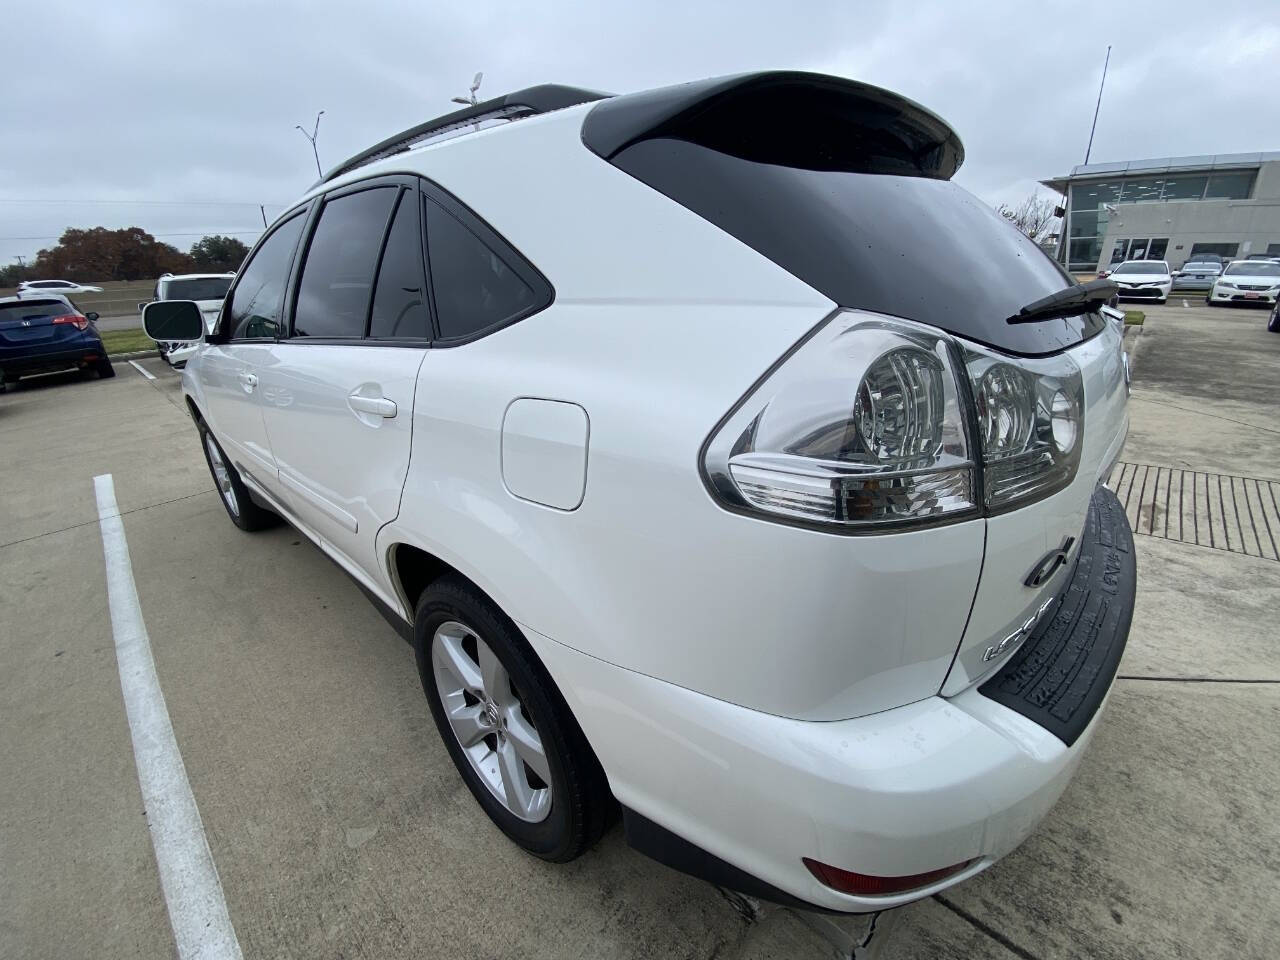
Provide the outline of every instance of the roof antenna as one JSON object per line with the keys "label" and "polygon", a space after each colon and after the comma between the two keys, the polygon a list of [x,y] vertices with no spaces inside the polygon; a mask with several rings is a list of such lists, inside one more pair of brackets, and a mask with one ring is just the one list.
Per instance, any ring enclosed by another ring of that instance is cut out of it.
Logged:
{"label": "roof antenna", "polygon": [[1088,164],[1095,132],[1098,115],[1104,87],[1111,49],[1111,45],[1108,45],[1100,87],[1088,144],[1084,160],[1084,164]]}

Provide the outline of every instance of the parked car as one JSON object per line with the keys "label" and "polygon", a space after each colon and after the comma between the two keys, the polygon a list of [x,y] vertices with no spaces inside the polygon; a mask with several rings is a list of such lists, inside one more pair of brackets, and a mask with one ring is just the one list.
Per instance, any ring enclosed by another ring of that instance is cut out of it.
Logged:
{"label": "parked car", "polygon": [[68,298],[58,295],[0,298],[0,390],[9,388],[22,377],[72,369],[95,373],[102,378],[114,377],[114,371],[95,323],[99,315],[94,312],[82,313]]}
{"label": "parked car", "polygon": [[1280,265],[1267,260],[1237,260],[1230,263],[1213,285],[1207,300],[1211,307],[1234,303],[1242,303],[1268,305],[1275,303],[1280,292]]}
{"label": "parked car", "polygon": [[1160,303],[1164,303],[1172,290],[1173,280],[1167,262],[1151,260],[1133,260],[1120,263],[1111,271],[1110,278],[1118,284],[1117,294],[1122,299],[1154,299]]}
{"label": "parked car", "polygon": [[1173,273],[1172,290],[1210,290],[1223,269],[1219,263],[1212,261],[1191,260],[1187,262],[1177,271]]}
{"label": "parked car", "polygon": [[73,294],[96,293],[103,293],[103,288],[99,286],[88,285],[62,280],[37,280],[20,282],[15,292],[19,296],[57,294],[68,296]]}
{"label": "parked car", "polygon": [[[1094,732],[1127,638],[1135,591],[1134,546],[1123,508],[1103,483],[1121,452],[1129,422],[1121,320],[1101,304],[1112,284],[1078,285],[1031,241],[950,180],[964,156],[957,134],[935,114],[895,93],[832,76],[762,72],[616,97],[559,86],[538,86],[463,109],[385,140],[330,172],[265,231],[233,283],[218,323],[182,371],[182,389],[229,520],[249,532],[284,516],[349,573],[414,646],[422,688],[451,759],[481,808],[513,842],[545,860],[568,861],[593,843],[619,806],[632,845],[680,869],[776,901],[859,913],[899,905],[973,876],[1017,846],[1059,798]],[[168,300],[147,305],[143,324],[154,339],[199,339],[205,323],[195,303]]]}
{"label": "parked car", "polygon": [[[153,293],[153,300],[190,300],[196,302],[205,320],[206,332],[212,332],[231,282],[235,276],[234,272],[218,274],[193,274],[175,275],[166,273],[157,280]],[[198,342],[162,342],[158,344],[158,354],[176,369],[181,369],[194,353]],[[139,312],[145,308],[146,302],[139,304]]]}

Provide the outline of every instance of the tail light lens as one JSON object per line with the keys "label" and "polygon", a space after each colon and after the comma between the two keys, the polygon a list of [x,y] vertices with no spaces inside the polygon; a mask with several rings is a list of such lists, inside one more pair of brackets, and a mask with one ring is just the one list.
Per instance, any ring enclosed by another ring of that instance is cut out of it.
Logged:
{"label": "tail light lens", "polygon": [[75,326],[79,330],[83,331],[87,329],[89,322],[87,318],[78,314],[69,314],[55,317],[51,320],[53,324],[70,324]]}
{"label": "tail light lens", "polygon": [[1083,431],[1083,396],[1081,372],[1066,354],[1048,358],[1013,358],[968,344],[963,352],[975,402],[982,462],[985,505],[993,511],[1011,507],[1028,500],[1041,498],[1071,483],[1079,463]]}
{"label": "tail light lens", "polygon": [[857,311],[838,313],[747,398],[709,441],[704,460],[707,478],[717,494],[729,504],[795,519],[852,528],[876,528],[957,516],[976,511],[974,464],[959,394],[956,355],[946,335],[931,327]]}
{"label": "tail light lens", "polygon": [[706,444],[703,461],[707,485],[722,502],[734,508],[838,529],[866,531],[953,520],[1009,508],[1060,489],[1073,480],[1079,461],[1083,429],[1082,381],[1079,369],[1067,355],[1038,359],[1016,358],[958,341],[930,326],[862,311],[840,311],[824,324],[733,410]]}

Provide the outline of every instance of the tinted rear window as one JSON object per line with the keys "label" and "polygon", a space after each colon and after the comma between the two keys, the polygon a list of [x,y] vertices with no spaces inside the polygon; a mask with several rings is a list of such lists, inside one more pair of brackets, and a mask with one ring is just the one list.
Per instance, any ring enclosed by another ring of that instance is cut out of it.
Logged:
{"label": "tinted rear window", "polygon": [[[1001,219],[989,206],[948,180],[837,169],[828,157],[778,156],[763,162],[724,152],[730,144],[717,132],[716,149],[685,139],[661,138],[644,140],[619,151],[612,163],[709,220],[843,306],[909,318],[1020,354],[1051,353],[1078,342],[1102,327],[1098,314],[1017,325],[1005,322],[1023,307],[1075,282],[1033,242]],[[857,151],[857,141],[848,141],[841,148]]]}
{"label": "tinted rear window", "polygon": [[0,323],[4,323],[45,318],[70,314],[76,312],[66,303],[59,300],[29,300],[20,302],[0,305]]}
{"label": "tinted rear window", "polygon": [[196,301],[222,299],[226,296],[233,278],[197,278],[169,281],[165,288],[166,299],[175,300],[192,300]]}

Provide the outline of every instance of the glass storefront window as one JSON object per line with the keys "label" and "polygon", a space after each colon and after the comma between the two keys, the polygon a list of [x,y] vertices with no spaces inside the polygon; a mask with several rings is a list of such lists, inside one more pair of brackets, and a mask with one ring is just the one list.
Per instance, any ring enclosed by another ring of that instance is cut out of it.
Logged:
{"label": "glass storefront window", "polygon": [[1073,239],[1069,241],[1069,269],[1083,271],[1091,270],[1096,267],[1101,250],[1101,239],[1097,237],[1082,239]]}
{"label": "glass storefront window", "polygon": [[1099,229],[1099,213],[1094,210],[1082,210],[1073,212],[1071,216],[1070,234],[1071,238],[1082,237],[1096,237],[1105,231]]}
{"label": "glass storefront window", "polygon": [[1164,187],[1163,200],[1198,200],[1202,199],[1208,179],[1204,174],[1199,176],[1182,176],[1166,178]]}
{"label": "glass storefront window", "polygon": [[1205,199],[1248,199],[1251,193],[1255,174],[1252,170],[1227,173],[1216,173],[1210,175]]}
{"label": "glass storefront window", "polygon": [[1163,178],[1144,178],[1124,181],[1119,201],[1126,203],[1159,201],[1164,183]]}

